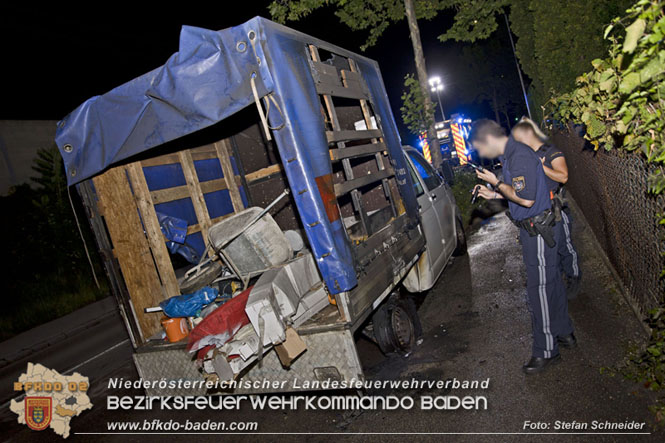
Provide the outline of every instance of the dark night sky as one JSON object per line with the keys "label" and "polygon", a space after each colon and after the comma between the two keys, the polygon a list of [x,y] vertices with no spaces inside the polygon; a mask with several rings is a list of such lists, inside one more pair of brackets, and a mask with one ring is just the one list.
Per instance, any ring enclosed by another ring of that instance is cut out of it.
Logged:
{"label": "dark night sky", "polygon": [[[37,7],[27,2],[22,6],[0,6],[0,30],[2,41],[2,103],[0,119],[60,119],[89,97],[103,93],[114,87],[163,64],[172,53],[177,51],[180,27],[184,24],[213,29],[221,29],[239,24],[257,15],[269,17],[267,6],[270,1],[246,1],[242,9],[230,11],[227,2],[201,4],[197,2],[178,3],[185,8],[161,7],[133,7],[129,9],[106,5],[87,10],[65,7],[59,2]],[[421,21],[421,33],[430,74],[439,74],[447,87],[442,97],[446,113],[464,111],[476,117],[489,113],[488,109],[458,105],[454,91],[456,78],[465,74],[457,69],[455,61],[460,45],[451,43],[441,44],[436,39],[451,23],[450,14],[442,14],[438,19],[429,22]],[[365,54],[379,62],[397,122],[404,77],[407,72],[414,72],[413,55],[406,21],[390,28],[375,47],[369,49]],[[336,18],[329,9],[317,12],[303,21],[288,24],[296,29],[357,52],[365,34],[351,31]]]}

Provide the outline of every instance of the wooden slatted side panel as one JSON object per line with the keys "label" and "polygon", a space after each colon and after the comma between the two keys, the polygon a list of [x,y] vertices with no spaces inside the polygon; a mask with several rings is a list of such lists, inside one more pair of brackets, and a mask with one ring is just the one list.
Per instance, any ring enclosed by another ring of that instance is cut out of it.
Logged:
{"label": "wooden slatted side panel", "polygon": [[[161,330],[161,315],[153,313],[145,314],[143,309],[156,306],[163,300],[180,294],[176,276],[155,209],[156,204],[187,198],[191,200],[198,222],[188,227],[187,236],[200,231],[206,241],[208,229],[216,222],[244,209],[239,187],[240,177],[234,174],[227,141],[223,140],[213,144],[169,154],[114,168],[93,179],[99,202],[99,207],[105,219],[113,246],[113,254],[117,258],[141,334],[140,341],[144,342],[147,338]],[[150,191],[148,186],[143,168],[179,163],[187,185]],[[203,194],[228,189],[234,212],[212,219]],[[194,160],[219,159],[224,178],[200,182],[194,164]],[[252,173],[250,182],[281,171],[279,164]]]}
{"label": "wooden slatted side panel", "polygon": [[208,230],[212,224],[202,190],[197,175],[194,165],[191,152],[187,149],[178,153],[183,172],[197,219],[203,236],[204,242],[207,242],[208,236]]}
{"label": "wooden slatted side panel", "polygon": [[[330,89],[322,90],[317,85],[317,90],[323,97],[327,114],[332,126],[333,131],[327,131],[326,135],[329,143],[336,143],[339,150],[344,150],[346,146],[345,141],[357,139],[359,135],[357,131],[342,131],[339,122],[332,97],[333,92]],[[360,192],[355,188],[350,191],[354,210],[359,215],[364,231],[367,236],[372,235],[368,216],[362,205]],[[320,63],[320,57],[318,49],[315,45],[310,45],[309,48],[315,72],[317,72],[317,66],[323,72],[323,67],[327,67],[325,73],[327,78],[334,76],[334,83],[341,82],[338,78],[336,68]],[[355,178],[351,164],[348,158],[342,158],[342,162],[345,178],[347,182],[352,182]],[[365,135],[374,131],[360,131]],[[319,80],[322,76],[319,72]]]}
{"label": "wooden slatted side panel", "polygon": [[[245,209],[240,190],[241,177],[235,174],[232,166],[229,143],[226,138],[217,142],[177,153],[164,155],[142,161],[142,167],[159,166],[170,164],[180,164],[187,183],[188,184],[150,191],[150,195],[154,205],[182,199],[196,197],[192,201],[197,217],[198,223],[188,226],[187,235],[203,230],[202,235],[207,239],[207,229],[213,224],[233,214]],[[232,213],[210,219],[203,195],[223,190],[228,190],[233,209]],[[199,182],[193,162],[200,160],[209,160],[214,159],[219,160],[224,178]],[[248,178],[249,182],[255,178]]]}
{"label": "wooden slatted side panel", "polygon": [[[384,193],[389,200],[392,208],[393,216],[397,216],[398,212],[398,207],[403,208],[400,195],[392,190],[388,181],[388,175],[382,181]],[[358,71],[358,68],[354,60],[349,59],[349,65],[352,72],[342,71],[343,82],[347,85],[362,82],[362,79]],[[367,100],[361,99],[360,103],[363,116],[367,128],[370,129],[372,125],[372,113]],[[392,171],[392,167],[389,165],[386,166],[383,161],[383,156],[380,152],[376,152],[375,157],[379,171],[383,171],[387,169]],[[375,138],[371,140],[373,144],[380,144],[385,146],[382,138]],[[391,173],[390,175],[395,175]]]}
{"label": "wooden slatted side panel", "polygon": [[125,284],[130,295],[134,312],[142,334],[139,341],[143,342],[161,329],[160,316],[155,314],[147,314],[143,312],[144,308],[158,305],[160,301],[166,299],[166,292],[163,287],[154,261],[149,242],[145,235],[138,208],[129,183],[125,167],[120,166],[111,169],[93,179],[100,205],[114,249],[114,254],[118,261]]}
{"label": "wooden slatted side panel", "polygon": [[235,212],[238,212],[244,209],[244,205],[240,193],[237,181],[235,178],[235,174],[231,162],[229,152],[229,141],[225,139],[214,144],[215,149],[221,165],[226,186],[229,192],[233,207]]}
{"label": "wooden slatted side panel", "polygon": [[142,167],[141,162],[135,162],[126,166],[127,172],[131,182],[135,200],[139,209],[144,226],[146,234],[165,293],[166,297],[172,297],[180,294],[179,287],[162,231],[159,222]]}

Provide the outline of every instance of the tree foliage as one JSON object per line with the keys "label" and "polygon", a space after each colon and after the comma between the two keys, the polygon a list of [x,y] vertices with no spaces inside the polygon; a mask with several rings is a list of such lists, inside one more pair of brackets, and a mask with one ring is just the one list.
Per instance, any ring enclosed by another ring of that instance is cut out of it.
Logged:
{"label": "tree foliage", "polygon": [[[610,44],[606,57],[592,60],[593,69],[577,78],[576,87],[572,92],[555,97],[549,103],[556,120],[582,122],[586,125],[586,138],[598,149],[620,149],[644,156],[648,162],[656,166],[656,172],[649,177],[649,190],[656,195],[665,192],[665,119],[663,113],[665,109],[665,29],[664,0],[639,0],[622,18],[616,19],[605,29],[604,35]],[[648,321],[652,329],[651,339],[644,352],[633,356],[631,377],[644,382],[650,389],[665,390],[665,297],[660,307],[651,311]],[[658,412],[665,421],[665,405],[661,405]],[[665,225],[665,216],[661,213],[660,223]]]}
{"label": "tree foliage", "polygon": [[401,97],[402,101],[402,105],[400,109],[402,118],[405,124],[414,135],[419,135],[424,133],[434,121],[435,107],[428,112],[425,110],[423,93],[418,81],[413,74],[406,74],[404,81],[404,89]]}
{"label": "tree foliage", "polygon": [[[4,234],[4,248],[10,258],[4,264],[4,272],[12,278],[0,279],[0,292],[4,310],[0,314],[0,340],[60,316],[107,295],[108,288],[105,280],[101,281],[102,288],[96,287],[69,201],[64,164],[57,147],[53,146],[39,150],[33,166],[37,176],[32,180],[38,185],[34,188],[24,184],[11,189],[9,195],[0,197],[0,211],[7,216],[0,218],[0,229]],[[79,219],[85,222],[81,224],[88,245],[94,244],[83,209],[79,207]],[[93,253],[98,275],[103,275],[97,255]]]}
{"label": "tree foliage", "polygon": [[606,58],[592,60],[593,69],[579,76],[576,81],[577,89],[554,98],[549,102],[557,119],[564,121],[572,120],[584,123],[588,129],[585,136],[597,149],[601,146],[608,150],[615,148],[640,152],[651,162],[659,166],[658,172],[650,178],[650,191],[661,194],[665,188],[665,176],[662,171],[665,161],[665,120],[663,116],[665,97],[665,45],[663,41],[665,34],[665,18],[662,14],[663,0],[640,0],[623,18],[614,20],[606,29],[605,34],[611,44]]}
{"label": "tree foliage", "polygon": [[471,42],[489,37],[498,28],[497,15],[513,0],[468,0],[455,2],[454,7],[456,10],[453,26],[443,34],[439,36],[439,41],[444,42],[449,40]]}
{"label": "tree foliage", "polygon": [[[319,8],[334,8],[334,13],[342,23],[355,31],[367,31],[368,37],[364,44],[360,45],[361,51],[374,45],[389,26],[405,19],[404,0],[274,0],[269,7],[271,17],[281,23],[299,20],[309,15]],[[456,15],[453,27],[440,37],[443,41],[451,39],[462,41],[472,41],[489,36],[496,28],[495,13],[503,7],[507,0],[414,0],[417,19],[433,20],[442,10],[449,10]]]}
{"label": "tree foliage", "polygon": [[530,94],[536,109],[540,107],[555,93],[560,94],[570,91],[574,86],[575,78],[588,70],[588,63],[595,58],[602,56],[607,49],[608,42],[603,39],[602,31],[607,24],[632,4],[632,0],[586,0],[562,2],[558,0],[510,0],[510,28],[517,37],[516,52],[524,73],[531,79]]}

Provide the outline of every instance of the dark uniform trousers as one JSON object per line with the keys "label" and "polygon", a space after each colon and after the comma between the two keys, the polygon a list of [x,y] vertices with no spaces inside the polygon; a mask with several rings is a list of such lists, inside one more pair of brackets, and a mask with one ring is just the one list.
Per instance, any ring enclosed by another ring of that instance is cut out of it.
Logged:
{"label": "dark uniform trousers", "polygon": [[558,251],[558,246],[565,240],[561,223],[557,221],[557,225],[553,227],[556,245],[551,248],[547,246],[541,235],[531,237],[524,228],[520,228],[520,236],[523,252],[523,257],[527,272],[527,302],[532,319],[533,341],[533,357],[539,357],[550,358],[559,354],[557,336],[563,336],[573,333],[573,327],[568,312],[568,302],[562,279]]}
{"label": "dark uniform trousers", "polygon": [[561,220],[559,224],[562,231],[562,241],[557,243],[561,264],[561,270],[567,277],[581,277],[578,259],[578,255],[571,238],[572,226],[572,218],[568,209],[561,210]]}

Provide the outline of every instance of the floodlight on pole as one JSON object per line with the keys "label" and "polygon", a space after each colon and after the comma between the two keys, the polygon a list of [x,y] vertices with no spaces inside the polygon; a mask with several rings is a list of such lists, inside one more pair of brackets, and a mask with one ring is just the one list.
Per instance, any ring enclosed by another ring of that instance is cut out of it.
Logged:
{"label": "floodlight on pole", "polygon": [[444,86],[439,76],[433,76],[435,77],[430,77],[428,81],[431,88],[431,92],[436,94],[442,116],[443,121],[447,120],[446,119],[445,114],[443,109],[440,94],[444,87]]}

